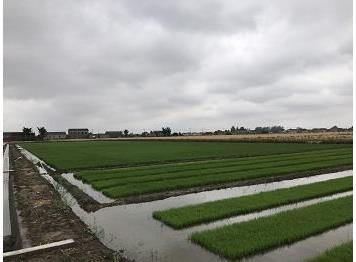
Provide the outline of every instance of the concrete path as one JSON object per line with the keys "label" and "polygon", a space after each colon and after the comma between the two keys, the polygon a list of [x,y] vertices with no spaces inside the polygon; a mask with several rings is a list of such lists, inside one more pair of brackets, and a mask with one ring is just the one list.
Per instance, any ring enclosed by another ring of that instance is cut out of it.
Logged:
{"label": "concrete path", "polygon": [[7,143],[3,157],[3,229],[4,239],[7,238],[11,237],[11,225],[10,214],[9,193],[9,146]]}

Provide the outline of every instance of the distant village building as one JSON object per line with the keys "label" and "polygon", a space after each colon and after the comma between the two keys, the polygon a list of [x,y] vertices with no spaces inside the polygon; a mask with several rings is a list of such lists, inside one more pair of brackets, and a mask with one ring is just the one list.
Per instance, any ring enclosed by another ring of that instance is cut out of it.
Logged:
{"label": "distant village building", "polygon": [[86,128],[79,128],[75,129],[68,129],[68,138],[89,138],[89,130]]}
{"label": "distant village building", "polygon": [[66,132],[47,132],[46,136],[43,138],[46,140],[55,140],[66,139]]}
{"label": "distant village building", "polygon": [[98,133],[97,135],[96,133],[96,138],[102,139],[103,138],[110,138],[109,135],[102,133]]}
{"label": "distant village building", "polygon": [[35,140],[36,137],[34,132],[32,132],[27,135],[26,135],[22,132],[3,132],[3,140],[4,142],[17,141],[30,141]]}
{"label": "distant village building", "polygon": [[332,127],[327,131],[332,132],[341,132],[348,131],[348,129],[342,128],[336,127],[338,126],[334,126]]}
{"label": "distant village building", "polygon": [[313,132],[326,132],[329,130],[326,128],[314,128],[310,130]]}
{"label": "distant village building", "polygon": [[105,134],[106,138],[116,138],[123,137],[124,135],[122,131],[106,131]]}
{"label": "distant village building", "polygon": [[23,133],[21,132],[3,132],[3,140],[6,142],[15,141],[19,141],[24,140]]}

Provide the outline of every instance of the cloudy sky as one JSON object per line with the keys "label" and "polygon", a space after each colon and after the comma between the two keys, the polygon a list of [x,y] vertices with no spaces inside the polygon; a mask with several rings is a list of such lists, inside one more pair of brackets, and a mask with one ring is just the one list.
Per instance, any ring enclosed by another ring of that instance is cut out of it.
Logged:
{"label": "cloudy sky", "polygon": [[237,1],[233,0],[171,1],[100,0],[92,1],[34,0],[30,1],[14,0],[4,0],[4,127],[6,131],[19,130],[24,126],[45,126],[49,131],[65,130],[70,127],[86,127],[95,131],[128,129],[137,132],[169,126],[175,131],[221,129],[237,125],[253,128],[257,126],[278,124],[288,127],[352,126],[352,0],[279,0],[269,1],[253,0]]}

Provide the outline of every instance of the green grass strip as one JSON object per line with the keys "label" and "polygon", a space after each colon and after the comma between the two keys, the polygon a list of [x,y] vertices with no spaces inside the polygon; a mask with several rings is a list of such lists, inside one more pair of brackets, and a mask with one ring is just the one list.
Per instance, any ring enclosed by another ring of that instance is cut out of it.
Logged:
{"label": "green grass strip", "polygon": [[175,190],[189,188],[200,186],[212,185],[247,180],[277,176],[293,173],[308,172],[321,169],[352,165],[352,156],[342,159],[330,161],[302,164],[291,166],[276,167],[270,168],[247,171],[226,173],[227,174],[215,174],[203,176],[183,178],[172,180],[153,181],[153,182],[130,184],[103,189],[102,192],[106,195],[113,198],[123,197],[143,194],[147,193],[164,192],[162,191]]}
{"label": "green grass strip", "polygon": [[138,167],[134,168],[127,168],[103,170],[97,170],[83,171],[76,173],[76,177],[86,182],[90,182],[111,179],[118,179],[130,177],[147,176],[151,175],[168,174],[178,173],[190,171],[210,169],[221,167],[227,167],[239,165],[247,165],[259,163],[266,163],[270,162],[304,158],[308,158],[311,159],[315,157],[328,156],[339,156],[347,154],[352,154],[352,149],[334,149],[332,150],[324,150],[300,153],[284,154],[254,157],[238,158],[206,161],[200,162],[180,163]]}
{"label": "green grass strip", "polygon": [[144,177],[140,176],[128,177],[124,178],[108,179],[91,182],[93,186],[97,189],[101,189],[108,188],[118,185],[122,185],[136,183],[143,183],[155,181],[159,181],[171,179],[175,179],[193,177],[203,176],[210,175],[221,175],[227,173],[235,172],[248,171],[259,169],[264,169],[273,167],[277,167],[297,165],[309,163],[313,163],[322,161],[324,162],[328,160],[333,161],[339,159],[343,159],[347,157],[351,157],[351,154],[345,154],[347,155],[327,156],[319,156],[312,158],[305,157],[303,158],[297,159],[281,160],[277,159],[274,161],[270,161],[263,163],[255,163],[251,162],[247,165],[235,165],[226,167],[222,167],[207,169],[179,172],[145,176]]}
{"label": "green grass strip", "polygon": [[229,259],[238,259],[265,252],[278,247],[290,244],[309,237],[352,222],[352,196],[342,198],[284,212],[268,217],[264,217],[249,221],[225,226],[215,229],[194,233],[191,237],[192,241],[217,254]]}
{"label": "green grass strip", "polygon": [[306,200],[325,196],[347,191],[352,190],[352,177],[346,177],[344,178],[334,179],[326,181],[284,189],[280,189],[268,192],[263,192],[258,194],[221,200],[209,202],[201,204],[187,206],[179,208],[174,208],[163,211],[157,211],[153,213],[153,217],[174,228],[179,229],[199,224],[248,213],[253,212]]}
{"label": "green grass strip", "polygon": [[352,262],[353,258],[353,243],[354,242],[350,241],[330,249],[325,252],[319,256],[316,257],[306,261],[311,262]]}

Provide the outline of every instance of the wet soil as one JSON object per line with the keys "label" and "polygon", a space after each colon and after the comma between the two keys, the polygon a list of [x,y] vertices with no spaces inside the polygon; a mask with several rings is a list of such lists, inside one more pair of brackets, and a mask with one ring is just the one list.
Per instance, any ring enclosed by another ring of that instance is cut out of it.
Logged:
{"label": "wet soil", "polygon": [[10,148],[11,162],[13,180],[16,205],[20,218],[20,225],[24,234],[23,238],[30,242],[31,246],[35,246],[54,242],[72,238],[75,242],[74,243],[60,248],[31,253],[4,259],[4,261],[127,261],[118,254],[104,246],[87,228],[85,224],[81,221],[63,201],[55,190],[45,179],[41,177],[32,164],[25,157],[19,158],[21,155],[15,147],[11,144]]}

